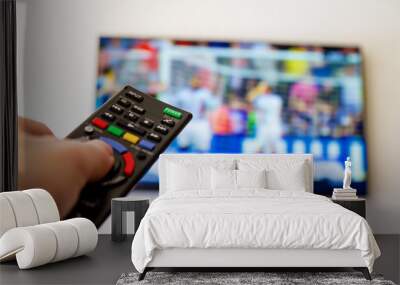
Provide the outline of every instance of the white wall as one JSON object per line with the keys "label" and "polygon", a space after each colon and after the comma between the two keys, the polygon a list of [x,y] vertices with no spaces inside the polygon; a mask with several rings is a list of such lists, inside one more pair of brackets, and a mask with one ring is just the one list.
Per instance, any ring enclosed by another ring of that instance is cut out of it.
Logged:
{"label": "white wall", "polygon": [[60,136],[64,136],[93,111],[94,102],[98,35],[158,36],[173,37],[230,39],[242,40],[247,39],[266,40],[278,42],[294,42],[334,44],[355,44],[361,46],[365,55],[367,83],[367,134],[369,153],[369,173],[368,220],[377,233],[400,233],[400,83],[400,0],[269,0],[185,0],[63,0],[17,0],[27,3],[24,84],[26,115],[44,121]]}

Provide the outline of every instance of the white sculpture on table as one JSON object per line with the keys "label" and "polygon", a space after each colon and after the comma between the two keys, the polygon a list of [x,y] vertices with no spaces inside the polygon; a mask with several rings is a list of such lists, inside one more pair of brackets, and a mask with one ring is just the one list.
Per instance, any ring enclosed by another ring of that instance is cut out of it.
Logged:
{"label": "white sculpture on table", "polygon": [[343,187],[341,188],[334,188],[334,190],[332,196],[333,199],[342,199],[346,200],[353,199],[357,199],[357,190],[352,188],[351,185],[352,174],[351,167],[352,162],[351,161],[350,157],[347,157],[347,158],[344,164],[345,164],[344,176],[343,181]]}
{"label": "white sculpture on table", "polygon": [[345,162],[344,178],[343,181],[343,189],[345,190],[352,189],[350,185],[351,185],[351,160],[348,156]]}

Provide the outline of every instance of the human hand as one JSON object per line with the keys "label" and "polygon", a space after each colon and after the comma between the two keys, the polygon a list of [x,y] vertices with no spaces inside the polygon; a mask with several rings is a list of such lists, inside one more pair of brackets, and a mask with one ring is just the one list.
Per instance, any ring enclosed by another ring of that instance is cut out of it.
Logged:
{"label": "human hand", "polygon": [[105,176],[111,168],[114,162],[113,149],[103,141],[95,140],[84,142],[66,139],[61,140],[56,138],[46,126],[38,122],[30,120],[20,119],[19,138],[19,172],[18,183],[19,189],[36,188],[42,188],[48,191],[52,195],[56,202],[60,212],[60,217],[65,217],[72,209],[76,203],[83,187],[89,182],[93,182],[98,180]]}
{"label": "human hand", "polygon": [[19,131],[20,131],[26,134],[37,136],[54,136],[53,132],[44,124],[40,122],[26,118],[20,117],[18,119],[18,123]]}

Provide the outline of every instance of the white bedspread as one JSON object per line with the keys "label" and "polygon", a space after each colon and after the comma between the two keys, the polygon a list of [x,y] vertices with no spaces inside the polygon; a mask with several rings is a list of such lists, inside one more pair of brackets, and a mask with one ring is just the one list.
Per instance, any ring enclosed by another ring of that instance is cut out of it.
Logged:
{"label": "white bedspread", "polygon": [[142,221],[134,238],[132,246],[132,261],[136,269],[141,273],[151,260],[155,249],[176,248],[244,248],[339,249],[359,249],[367,267],[372,272],[374,260],[380,255],[380,251],[373,236],[370,228],[365,219],[354,213],[332,202],[326,197],[304,192],[248,189],[248,191],[241,190],[234,193],[221,193],[218,197],[203,192],[200,196],[196,191],[173,192],[165,194],[154,201]]}

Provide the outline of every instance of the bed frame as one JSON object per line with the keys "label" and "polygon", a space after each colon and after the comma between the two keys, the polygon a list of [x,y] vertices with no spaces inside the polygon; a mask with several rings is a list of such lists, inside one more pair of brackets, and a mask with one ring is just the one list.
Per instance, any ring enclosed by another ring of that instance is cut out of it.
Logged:
{"label": "bed frame", "polygon": [[[362,272],[367,281],[372,279],[359,250],[340,250],[318,249],[259,249],[221,248],[217,249],[213,248],[207,249],[185,248],[171,248],[169,249],[159,249],[154,252],[153,259],[139,276],[139,280],[143,280],[147,272],[156,268],[200,268],[213,270],[219,268],[228,268],[237,271],[242,271],[258,269],[284,268],[288,270],[298,268],[308,268],[312,269],[319,268],[352,268]],[[162,154],[159,160],[160,190],[160,195],[168,191],[165,187],[168,178],[166,165],[168,161],[188,159],[192,161],[197,160],[201,163],[212,160],[245,158],[262,159],[270,160],[271,159],[302,160],[308,162],[309,178],[309,184],[306,190],[308,192],[313,192],[313,160],[312,155],[308,154],[251,154],[200,154]]]}
{"label": "bed frame", "polygon": [[235,271],[253,271],[255,268],[260,269],[283,268],[288,271],[295,268],[321,268],[332,269],[340,267],[352,268],[362,272],[367,281],[372,279],[359,250],[294,249],[239,249],[235,248],[219,249],[192,249],[172,248],[170,249],[156,250],[152,260],[145,269],[139,276],[139,280],[143,280],[147,272],[157,268],[200,268],[210,270],[220,268],[229,268]]}

